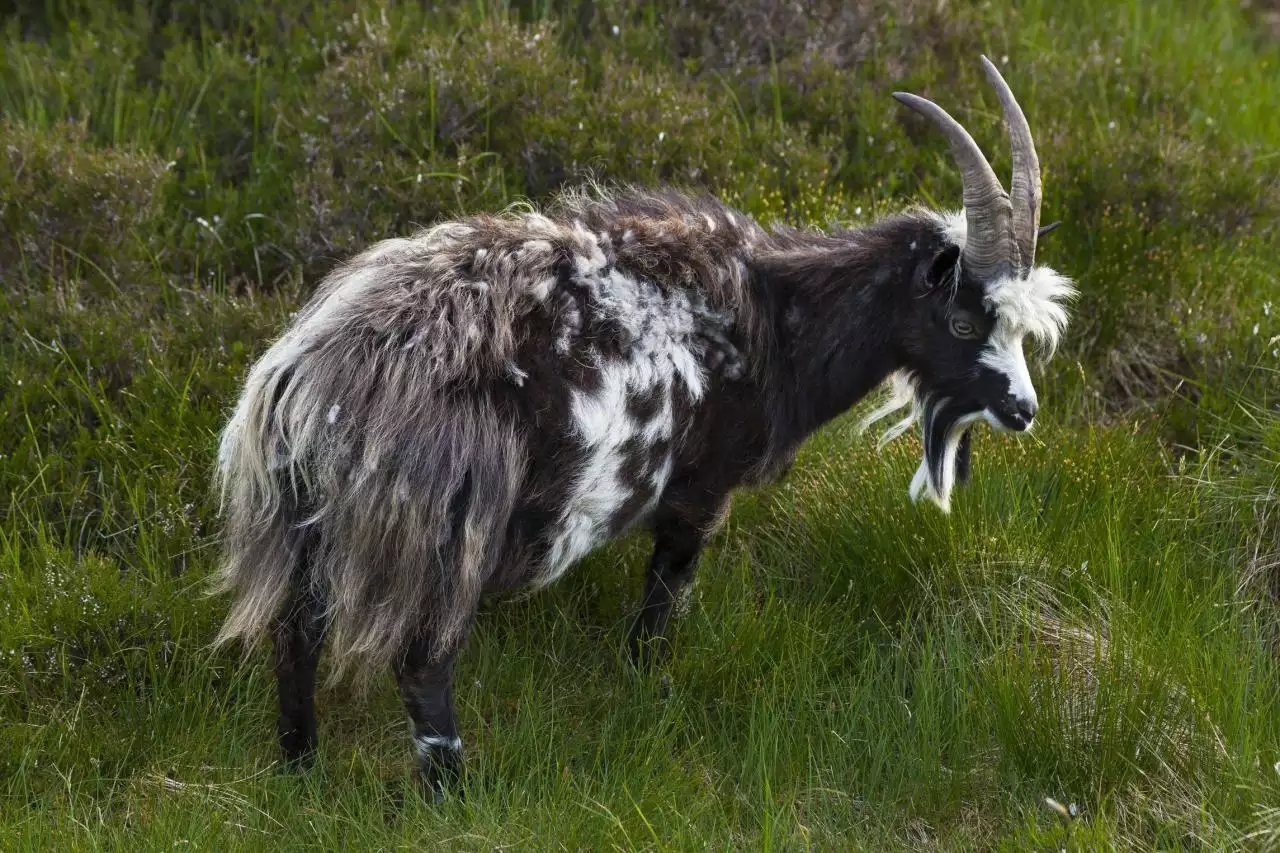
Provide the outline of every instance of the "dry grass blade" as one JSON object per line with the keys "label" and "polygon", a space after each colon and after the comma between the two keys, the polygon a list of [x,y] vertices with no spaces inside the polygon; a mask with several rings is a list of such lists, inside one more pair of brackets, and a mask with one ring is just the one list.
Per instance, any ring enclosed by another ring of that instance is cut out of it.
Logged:
{"label": "dry grass blade", "polygon": [[[271,770],[270,766],[255,773],[226,782],[184,782],[167,773],[163,774],[152,772],[143,777],[146,782],[163,792],[196,799],[209,806],[215,807],[229,814],[238,816],[250,811],[281,829],[284,825],[265,810],[253,804],[241,790]],[[241,828],[267,834],[267,830],[238,823]]]}

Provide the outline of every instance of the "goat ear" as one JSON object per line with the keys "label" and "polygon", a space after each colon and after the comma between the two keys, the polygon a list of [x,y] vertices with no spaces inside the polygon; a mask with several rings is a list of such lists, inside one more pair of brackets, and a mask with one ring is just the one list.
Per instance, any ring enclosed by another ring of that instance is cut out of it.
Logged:
{"label": "goat ear", "polygon": [[972,428],[965,430],[962,434],[956,450],[955,469],[956,483],[961,484],[967,484],[971,476],[971,440]]}
{"label": "goat ear", "polygon": [[917,283],[918,293],[925,294],[930,292],[945,284],[949,284],[954,281],[955,269],[960,256],[960,248],[953,244],[945,247],[935,256],[921,279]]}

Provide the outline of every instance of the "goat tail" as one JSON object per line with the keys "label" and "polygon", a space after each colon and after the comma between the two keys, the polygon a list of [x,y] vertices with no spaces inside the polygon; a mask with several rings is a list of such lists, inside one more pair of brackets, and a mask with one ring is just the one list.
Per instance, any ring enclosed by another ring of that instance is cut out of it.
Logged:
{"label": "goat tail", "polygon": [[272,421],[272,402],[288,382],[288,370],[268,365],[273,349],[250,373],[234,414],[221,433],[215,478],[223,520],[221,566],[216,576],[210,593],[233,595],[231,609],[214,641],[215,648],[240,638],[249,650],[267,636],[274,621],[286,611],[300,565],[304,529],[296,503],[289,500],[287,484],[280,475]]}
{"label": "goat tail", "polygon": [[282,341],[253,368],[238,406],[222,435],[218,474],[225,520],[223,562],[215,589],[235,598],[215,643],[241,639],[250,647],[266,637],[300,590],[308,590],[323,606],[333,681],[351,668],[363,679],[395,662],[411,643],[425,643],[435,657],[451,652],[465,637],[485,583],[498,562],[524,474],[525,451],[513,423],[481,391],[443,393],[406,352],[382,355],[376,364],[361,363],[348,352],[304,353]]}

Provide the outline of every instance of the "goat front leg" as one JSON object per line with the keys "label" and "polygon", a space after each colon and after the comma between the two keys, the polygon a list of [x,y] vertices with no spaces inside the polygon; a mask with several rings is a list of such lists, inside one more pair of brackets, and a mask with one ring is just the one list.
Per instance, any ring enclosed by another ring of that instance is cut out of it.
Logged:
{"label": "goat front leg", "polygon": [[462,746],[458,731],[453,695],[453,670],[456,653],[450,652],[438,658],[431,657],[429,643],[424,640],[416,640],[395,670],[400,694],[410,718],[412,740],[416,761],[415,776],[424,794],[435,803],[441,803],[450,789],[456,789],[462,770]]}
{"label": "goat front leg", "polygon": [[298,590],[294,595],[288,610],[277,619],[273,631],[273,651],[279,710],[277,721],[277,736],[285,770],[304,770],[313,763],[318,741],[314,699],[317,667],[324,639],[324,628],[321,604],[309,590]]}
{"label": "goat front leg", "polygon": [[673,602],[688,589],[707,541],[723,518],[729,506],[727,497],[712,503],[708,511],[691,514],[669,514],[661,518],[654,530],[654,550],[646,575],[643,603],[630,635],[629,646],[633,662],[641,669],[651,666],[667,652],[666,630]]}

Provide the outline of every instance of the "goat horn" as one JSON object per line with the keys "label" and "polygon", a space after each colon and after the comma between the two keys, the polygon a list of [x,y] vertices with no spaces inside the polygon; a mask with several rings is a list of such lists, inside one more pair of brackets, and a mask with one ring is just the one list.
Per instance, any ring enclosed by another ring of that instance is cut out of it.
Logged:
{"label": "goat horn", "polygon": [[905,92],[894,92],[894,98],[931,120],[945,134],[962,176],[964,206],[967,224],[967,234],[961,262],[980,280],[990,280],[1007,271],[1013,246],[1011,242],[1012,212],[1009,198],[987,160],[969,133],[943,109],[929,100]]}
{"label": "goat horn", "polygon": [[1011,141],[1013,170],[1010,192],[1013,220],[1013,233],[1019,249],[1019,259],[1024,275],[1033,266],[1038,233],[1042,198],[1040,167],[1031,132],[1024,113],[998,69],[985,55],[981,59],[988,80],[995,89],[1001,104]]}

